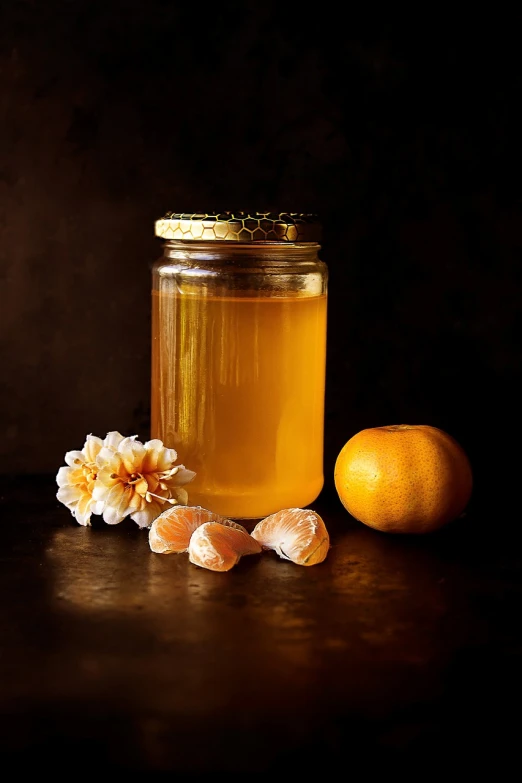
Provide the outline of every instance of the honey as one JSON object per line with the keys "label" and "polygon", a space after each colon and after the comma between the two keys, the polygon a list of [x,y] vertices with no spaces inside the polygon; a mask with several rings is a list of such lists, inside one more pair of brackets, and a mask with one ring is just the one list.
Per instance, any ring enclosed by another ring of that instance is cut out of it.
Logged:
{"label": "honey", "polygon": [[163,292],[153,294],[152,435],[178,451],[179,460],[197,474],[188,487],[191,504],[202,506],[223,515],[239,518],[255,518],[292,505],[303,507],[316,499],[323,485],[324,372],[326,349],[326,296],[220,297],[210,298]]}

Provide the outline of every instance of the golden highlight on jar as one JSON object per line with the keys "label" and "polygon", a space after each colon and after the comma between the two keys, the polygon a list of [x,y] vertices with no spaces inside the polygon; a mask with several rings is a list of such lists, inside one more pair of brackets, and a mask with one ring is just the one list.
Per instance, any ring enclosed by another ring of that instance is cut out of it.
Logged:
{"label": "golden highlight on jar", "polygon": [[155,224],[155,234],[163,240],[163,256],[153,265],[151,435],[178,451],[179,460],[197,473],[188,488],[190,505],[199,505],[233,519],[256,520],[284,508],[307,506],[317,498],[324,483],[323,462],[327,308],[327,266],[319,259],[321,227],[315,215],[292,213],[234,213],[210,214],[169,213]]}

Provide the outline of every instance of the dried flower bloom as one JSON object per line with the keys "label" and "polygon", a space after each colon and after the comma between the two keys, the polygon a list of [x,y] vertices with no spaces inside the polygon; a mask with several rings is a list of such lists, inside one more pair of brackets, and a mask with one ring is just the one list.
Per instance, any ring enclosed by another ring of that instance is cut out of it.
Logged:
{"label": "dried flower bloom", "polygon": [[57,474],[56,479],[58,486],[57,498],[68,507],[72,514],[81,525],[90,525],[90,518],[92,513],[100,513],[101,507],[92,497],[92,493],[97,476],[98,468],[96,464],[96,458],[105,444],[99,437],[88,435],[82,450],[68,451],[65,456],[66,466],[60,468]]}
{"label": "dried flower bloom", "polygon": [[80,524],[89,525],[91,513],[102,514],[106,524],[117,524],[129,515],[140,527],[148,527],[164,508],[165,504],[187,504],[188,494],[182,486],[194,479],[195,473],[175,463],[177,456],[176,450],[165,448],[161,440],[151,440],[144,444],[137,440],[137,436],[123,437],[119,432],[109,432],[104,441],[91,435],[87,439],[83,451],[68,452],[66,456],[67,467],[61,468],[56,478],[59,488],[57,496],[70,510]]}
{"label": "dried flower bloom", "polygon": [[103,518],[107,524],[118,524],[128,515],[141,527],[148,527],[161,512],[165,503],[187,505],[188,494],[181,486],[194,479],[195,473],[187,469],[182,465],[174,465],[178,455],[175,450],[164,447],[161,440],[152,440],[143,444],[136,440],[136,435],[122,440],[116,452],[106,447],[102,448],[96,458],[98,469],[97,480],[93,489],[93,500],[103,503]]}

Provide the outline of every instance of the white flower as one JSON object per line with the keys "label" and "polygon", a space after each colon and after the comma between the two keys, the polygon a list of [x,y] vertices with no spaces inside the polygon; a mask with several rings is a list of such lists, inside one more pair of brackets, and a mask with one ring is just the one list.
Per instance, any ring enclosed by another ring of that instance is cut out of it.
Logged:
{"label": "white flower", "polygon": [[106,524],[118,524],[128,515],[141,527],[148,527],[161,512],[165,503],[187,505],[188,493],[181,487],[192,480],[196,474],[183,466],[174,464],[177,458],[177,451],[164,447],[162,440],[157,439],[142,443],[134,436],[121,439],[116,450],[109,445],[100,449],[96,457],[97,475],[92,492],[92,499],[97,504],[95,513],[102,513]]}
{"label": "white flower", "polygon": [[[119,433],[110,433],[104,441],[94,435],[88,435],[82,451],[71,451],[66,453],[65,458],[67,465],[59,469],[56,478],[58,486],[57,498],[70,509],[71,513],[81,525],[90,525],[90,518],[92,513],[100,513],[99,504],[92,498],[92,494],[97,475],[98,468],[96,464],[96,457],[104,446],[110,447],[110,443],[114,442],[114,438],[109,439],[109,435],[119,435]],[[124,436],[119,436],[121,440]]]}
{"label": "white flower", "polygon": [[89,434],[81,451],[69,451],[65,456],[66,466],[60,468],[56,477],[58,487],[57,498],[68,507],[72,514],[81,525],[90,525],[91,514],[102,514],[107,524],[117,524],[129,515],[141,527],[147,527],[162,510],[165,503],[187,505],[188,493],[181,487],[192,480],[196,474],[181,465],[174,465],[178,455],[175,450],[166,448],[160,440],[152,440],[143,444],[134,436],[126,438],[117,431],[108,432],[104,440]]}

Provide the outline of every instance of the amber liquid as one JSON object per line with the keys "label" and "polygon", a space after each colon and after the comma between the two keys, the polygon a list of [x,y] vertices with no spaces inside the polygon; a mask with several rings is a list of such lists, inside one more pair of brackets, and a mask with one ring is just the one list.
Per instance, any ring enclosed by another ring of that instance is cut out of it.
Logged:
{"label": "amber liquid", "polygon": [[257,519],[286,507],[304,507],[316,499],[323,485],[323,439],[327,303],[326,296],[211,297],[153,292],[153,313],[151,434],[177,450],[180,462],[198,474],[187,487],[190,505],[200,505],[223,515],[238,519]]}

